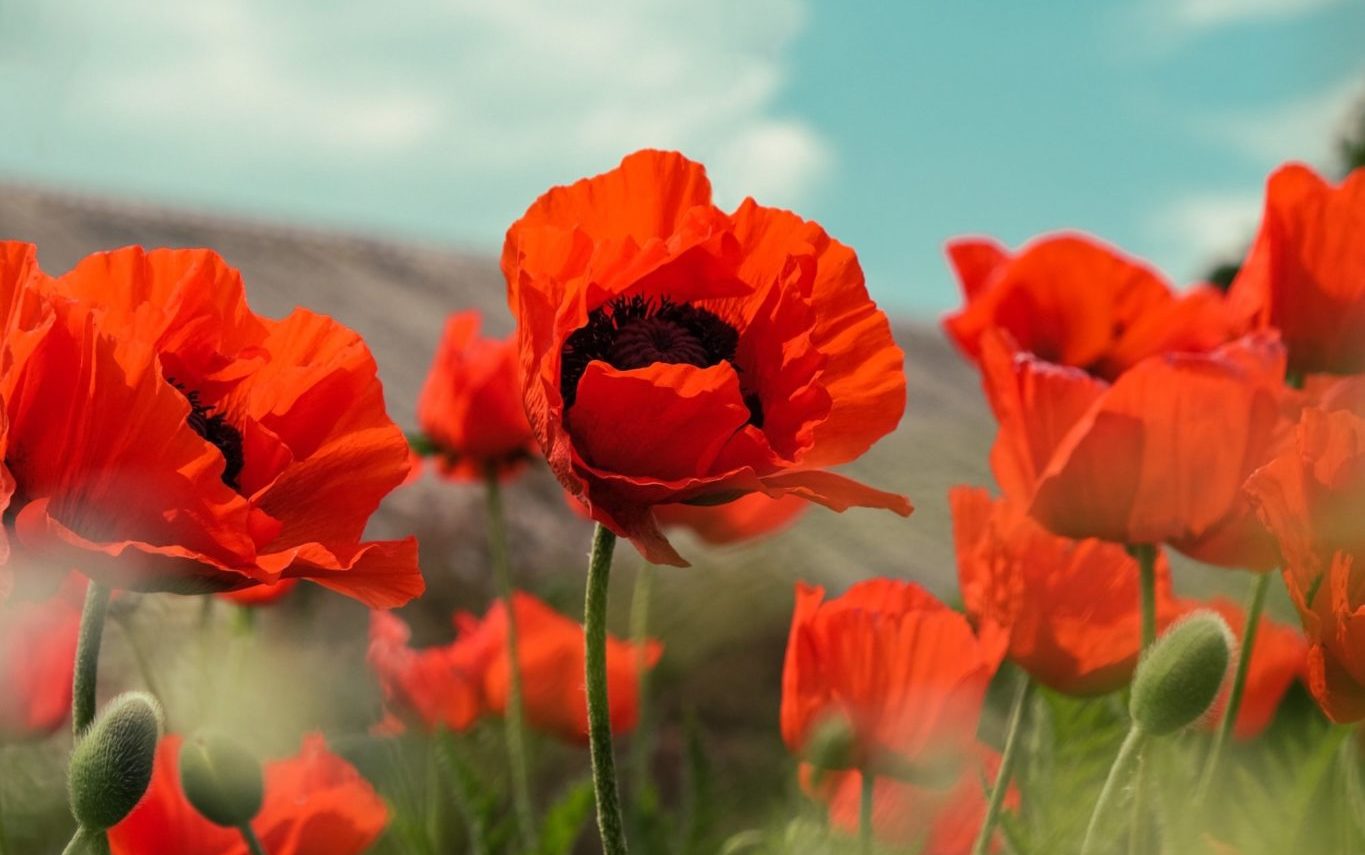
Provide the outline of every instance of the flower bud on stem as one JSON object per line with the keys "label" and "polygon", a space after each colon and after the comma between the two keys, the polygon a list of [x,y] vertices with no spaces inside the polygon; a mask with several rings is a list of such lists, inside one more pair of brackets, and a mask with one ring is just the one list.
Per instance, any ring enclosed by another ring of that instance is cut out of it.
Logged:
{"label": "flower bud on stem", "polygon": [[140,801],[150,783],[161,726],[160,706],[153,697],[143,692],[130,692],[119,696],[109,703],[83,732],[72,753],[68,769],[68,786],[71,811],[80,826],[67,851],[82,838],[86,839],[86,849],[104,844],[106,830],[119,823]]}
{"label": "flower bud on stem", "polygon": [[614,533],[599,523],[596,528],[589,563],[585,600],[585,638],[586,682],[591,762],[599,829],[605,855],[624,855],[628,851],[616,777],[608,699],[606,663],[606,614],[610,569],[616,538]]}

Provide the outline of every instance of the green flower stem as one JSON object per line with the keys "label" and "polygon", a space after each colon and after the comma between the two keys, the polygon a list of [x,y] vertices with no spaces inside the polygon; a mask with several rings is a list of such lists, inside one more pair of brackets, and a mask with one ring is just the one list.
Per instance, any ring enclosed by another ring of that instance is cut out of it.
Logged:
{"label": "green flower stem", "polygon": [[873,820],[875,801],[875,789],[876,777],[869,770],[865,769],[860,773],[861,781],[859,834],[860,842],[860,852],[864,855],[869,855],[873,852],[874,826]]}
{"label": "green flower stem", "polygon": [[102,831],[90,830],[81,825],[76,831],[61,855],[107,855],[110,851],[106,833]]}
{"label": "green flower stem", "polygon": [[1203,769],[1195,800],[1195,804],[1202,804],[1206,798],[1217,771],[1223,749],[1233,730],[1243,696],[1270,581],[1270,572],[1255,574],[1245,617],[1244,637],[1239,652],[1237,666],[1226,709]]}
{"label": "green flower stem", "polygon": [[1134,545],[1127,548],[1129,552],[1136,560],[1139,567],[1140,600],[1141,612],[1141,650],[1145,651],[1156,639],[1157,631],[1156,596],[1156,576],[1155,572],[1156,548],[1150,545]]}
{"label": "green flower stem", "polygon": [[1021,724],[1035,685],[1029,675],[1025,675],[1018,688],[1011,707],[1002,757],[995,783],[991,790],[987,811],[972,851],[974,855],[985,855],[988,851],[995,827],[998,821],[1019,752]]}
{"label": "green flower stem", "polygon": [[250,855],[267,855],[266,851],[259,838],[249,824],[243,824],[239,829],[242,836],[245,842]]}
{"label": "green flower stem", "polygon": [[472,855],[484,855],[490,850],[487,841],[491,833],[486,825],[480,801],[481,795],[481,782],[462,756],[462,749],[454,733],[442,729],[436,733],[437,746],[442,754],[453,801],[465,824],[468,838],[468,852]]}
{"label": "green flower stem", "polygon": [[103,632],[110,596],[110,589],[104,585],[92,580],[88,585],[80,626],[73,681],[72,712],[73,733],[78,737],[93,720],[96,710],[96,694],[98,663]]}
{"label": "green flower stem", "polygon": [[653,723],[650,702],[650,671],[647,660],[647,651],[649,611],[655,570],[652,564],[645,562],[640,568],[635,579],[630,616],[631,637],[637,673],[638,722],[631,742],[630,773],[633,801],[638,810],[651,786],[650,762],[652,751]]}
{"label": "green flower stem", "polygon": [[530,791],[525,733],[522,682],[520,669],[518,629],[514,605],[514,592],[508,556],[505,519],[497,470],[491,465],[486,475],[486,489],[488,540],[499,595],[504,604],[507,624],[506,649],[509,679],[505,726],[505,736],[509,758],[512,794],[522,843],[530,850],[536,847],[536,822]]}
{"label": "green flower stem", "polygon": [[1133,726],[1129,731],[1110,770],[1088,824],[1080,855],[1094,855],[1101,850],[1101,830],[1105,817],[1111,812],[1113,804],[1121,788],[1121,783],[1128,769],[1139,757],[1147,738],[1141,728]]}
{"label": "green flower stem", "polygon": [[591,761],[599,829],[605,855],[625,855],[628,850],[623,821],[613,752],[611,727],[609,714],[606,663],[606,612],[611,561],[616,539],[615,534],[599,523],[595,530],[589,563],[585,601],[585,644],[587,704]]}

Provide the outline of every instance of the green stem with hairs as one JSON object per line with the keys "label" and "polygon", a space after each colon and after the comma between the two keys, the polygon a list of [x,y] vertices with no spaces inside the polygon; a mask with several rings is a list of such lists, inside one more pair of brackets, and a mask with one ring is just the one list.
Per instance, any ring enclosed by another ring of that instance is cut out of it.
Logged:
{"label": "green stem with hairs", "polygon": [[530,791],[525,733],[522,681],[520,668],[518,627],[514,605],[514,592],[508,555],[505,520],[498,472],[494,466],[489,466],[485,477],[489,541],[489,546],[500,598],[503,602],[506,616],[506,653],[508,660],[508,695],[505,720],[505,736],[509,757],[512,794],[522,843],[530,850],[536,847],[536,823]]}
{"label": "green stem with hairs", "polygon": [[994,785],[991,789],[987,811],[972,851],[974,855],[983,855],[988,852],[991,840],[1000,815],[1019,752],[1021,726],[1025,711],[1033,693],[1034,683],[1028,675],[1024,675],[1015,695],[1009,716],[1002,758]]}
{"label": "green stem with hairs", "polygon": [[1094,855],[1100,850],[1101,830],[1102,825],[1121,789],[1121,782],[1128,769],[1139,757],[1146,740],[1146,735],[1138,726],[1132,726],[1129,731],[1109,772],[1089,821],[1080,855]]}
{"label": "green stem with hairs", "polygon": [[588,568],[584,616],[585,632],[586,684],[591,762],[599,830],[605,855],[624,855],[628,852],[615,767],[609,711],[606,663],[606,613],[611,562],[616,538],[614,533],[599,523],[595,530]]}
{"label": "green stem with hairs", "polygon": [[88,584],[80,625],[73,680],[72,711],[73,734],[78,738],[95,717],[98,663],[104,627],[111,592],[107,586],[92,580]]}
{"label": "green stem with hairs", "polygon": [[250,855],[267,855],[266,851],[259,838],[249,824],[244,824],[238,828],[245,842]]}
{"label": "green stem with hairs", "polygon": [[875,786],[876,780],[875,775],[865,768],[860,773],[861,783],[859,833],[860,843],[860,852],[864,855],[869,855],[873,852],[874,829]]}
{"label": "green stem with hairs", "polygon": [[1127,548],[1139,565],[1139,585],[1141,617],[1141,651],[1145,651],[1155,640],[1157,632],[1156,593],[1156,548],[1150,545],[1134,545]]}
{"label": "green stem with hairs", "polygon": [[1203,769],[1195,800],[1196,805],[1202,804],[1207,796],[1219,765],[1223,749],[1233,730],[1243,697],[1261,617],[1269,587],[1270,572],[1255,574],[1245,618],[1244,637],[1239,651],[1238,662],[1226,709]]}
{"label": "green stem with hairs", "polygon": [[80,825],[63,851],[62,855],[107,855],[110,851],[106,832],[89,829]]}

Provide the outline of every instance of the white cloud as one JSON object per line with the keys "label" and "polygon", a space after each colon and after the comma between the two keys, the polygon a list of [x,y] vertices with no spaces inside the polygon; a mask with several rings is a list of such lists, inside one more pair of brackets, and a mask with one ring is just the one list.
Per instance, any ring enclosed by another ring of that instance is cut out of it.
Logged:
{"label": "white cloud", "polygon": [[341,211],[363,210],[378,181],[401,185],[413,208],[394,217],[440,212],[455,238],[493,238],[540,188],[609,167],[624,153],[642,146],[678,148],[710,165],[722,200],[751,195],[776,204],[799,205],[833,166],[834,155],[816,127],[776,107],[789,70],[789,48],[805,23],[805,0],[688,0],[596,0],[568,5],[550,0],[391,0],[386,4],[258,0],[196,0],[190,3],[124,0],[85,4],[74,15],[67,5],[23,0],[18,12],[28,39],[64,46],[55,52],[14,52],[14,28],[0,28],[0,97],[32,106],[25,139],[31,158],[59,173],[64,158],[90,166],[91,149],[127,182],[176,187],[242,204],[257,180],[287,202],[291,186],[318,205],[330,194]]}
{"label": "white cloud", "polygon": [[1172,271],[1177,277],[1194,277],[1214,264],[1241,257],[1258,228],[1262,207],[1261,192],[1233,191],[1204,191],[1179,197],[1153,211],[1146,222],[1146,230],[1164,269]]}
{"label": "white cloud", "polygon": [[1188,32],[1196,32],[1259,21],[1280,20],[1304,16],[1337,4],[1345,0],[1164,0],[1157,5],[1157,14],[1175,29]]}
{"label": "white cloud", "polygon": [[1358,72],[1302,97],[1252,110],[1227,113],[1198,119],[1196,131],[1208,139],[1221,142],[1267,169],[1284,161],[1297,160],[1320,164],[1329,160],[1352,112],[1365,96],[1365,68]]}

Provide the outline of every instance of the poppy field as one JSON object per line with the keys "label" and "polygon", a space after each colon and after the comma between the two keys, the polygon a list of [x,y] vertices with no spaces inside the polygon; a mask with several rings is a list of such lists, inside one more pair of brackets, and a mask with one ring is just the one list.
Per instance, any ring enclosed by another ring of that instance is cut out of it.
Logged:
{"label": "poppy field", "polygon": [[[41,266],[42,245],[0,241],[0,268],[0,855],[354,855],[384,853],[735,855],[1365,852],[1365,437],[1365,167],[1335,178],[1291,162],[1267,175],[1260,226],[1225,282],[1177,287],[1151,265],[1082,231],[1042,234],[1018,246],[966,235],[943,247],[962,299],[940,325],[991,415],[988,482],[955,484],[944,497],[951,523],[927,535],[953,546],[956,592],[944,597],[896,566],[866,566],[852,584],[783,579],[784,648],[719,644],[724,656],[687,655],[688,635],[760,618],[728,589],[773,556],[763,545],[807,515],[897,515],[915,525],[921,486],[891,467],[844,474],[916,410],[903,332],[872,299],[855,251],[817,223],[750,197],[729,212],[715,204],[705,166],[674,152],[639,150],[605,173],[547,189],[508,229],[500,258],[506,317],[452,304],[428,365],[380,365],[356,330],[304,306],[276,319],[251,309],[252,281],[212,248],[110,247],[61,272]],[[377,509],[421,483],[469,496],[459,530],[482,535],[462,553],[488,597],[434,579],[427,537],[370,538]],[[588,551],[577,568],[532,572],[516,518],[523,480],[553,483],[555,530],[581,530]],[[385,402],[385,374],[424,375],[412,431],[401,430]],[[706,713],[686,688],[710,684],[743,718]],[[709,615],[711,622],[660,638],[670,608]],[[835,541],[857,567],[860,545]]]}

